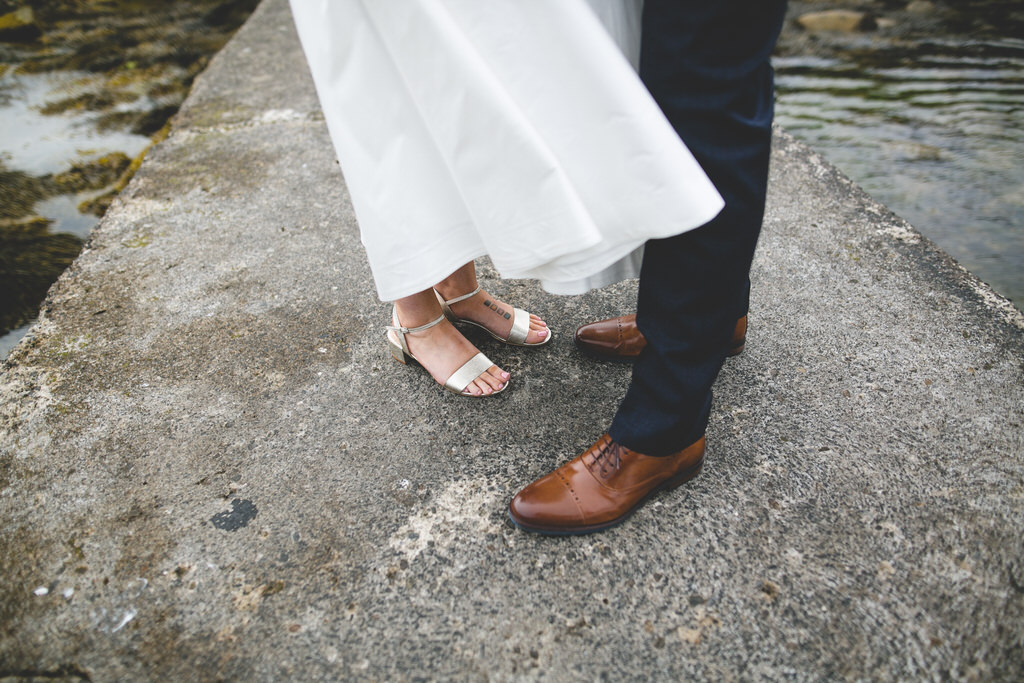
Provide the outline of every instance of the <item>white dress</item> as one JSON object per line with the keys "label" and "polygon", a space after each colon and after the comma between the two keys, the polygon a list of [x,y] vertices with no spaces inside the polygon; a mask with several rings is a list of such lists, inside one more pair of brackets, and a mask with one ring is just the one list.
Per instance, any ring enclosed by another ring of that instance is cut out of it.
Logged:
{"label": "white dress", "polygon": [[360,225],[361,236],[381,300],[393,300],[431,287],[465,263],[487,254],[503,278],[537,278],[549,292],[575,295],[638,273],[639,249],[649,239],[675,235],[706,223],[721,211],[723,201],[636,76],[641,0],[291,0],[293,15]]}

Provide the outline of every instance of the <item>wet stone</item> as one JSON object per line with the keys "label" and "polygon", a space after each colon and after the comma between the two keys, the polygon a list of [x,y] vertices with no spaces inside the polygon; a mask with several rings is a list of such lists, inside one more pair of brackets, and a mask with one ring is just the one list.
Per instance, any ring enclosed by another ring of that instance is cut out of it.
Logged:
{"label": "wet stone", "polygon": [[131,159],[123,153],[115,152],[90,162],[74,164],[68,171],[54,175],[50,179],[53,185],[53,194],[70,194],[90,190],[98,190],[115,183],[131,164]]}
{"label": "wet stone", "polygon": [[876,27],[875,21],[868,13],[849,10],[829,10],[818,12],[811,12],[797,17],[797,23],[807,31],[834,31],[847,32],[869,30]]}
{"label": "wet stone", "polygon": [[40,36],[41,32],[35,21],[35,17],[31,7],[25,6],[14,11],[0,16],[0,41],[7,42],[28,42],[34,40]]}

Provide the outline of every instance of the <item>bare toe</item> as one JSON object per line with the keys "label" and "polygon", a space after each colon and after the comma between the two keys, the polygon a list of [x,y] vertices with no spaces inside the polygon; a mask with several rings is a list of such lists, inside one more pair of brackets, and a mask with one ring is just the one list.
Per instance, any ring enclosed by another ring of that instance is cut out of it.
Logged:
{"label": "bare toe", "polygon": [[536,316],[531,314],[530,319],[530,328],[526,342],[535,344],[543,341],[549,337],[550,333],[545,322]]}
{"label": "bare toe", "polygon": [[475,384],[483,394],[488,395],[493,393],[495,389],[489,381],[487,373],[485,373],[473,381]]}
{"label": "bare toe", "polygon": [[487,386],[494,391],[498,391],[502,389],[508,378],[508,373],[504,373],[496,365],[492,365],[490,369],[480,376],[477,381],[486,383]]}

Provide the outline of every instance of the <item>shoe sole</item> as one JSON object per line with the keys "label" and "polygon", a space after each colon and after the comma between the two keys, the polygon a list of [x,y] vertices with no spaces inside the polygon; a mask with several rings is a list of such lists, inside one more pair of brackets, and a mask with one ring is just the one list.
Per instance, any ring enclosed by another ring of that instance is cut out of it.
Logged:
{"label": "shoe sole", "polygon": [[[604,355],[591,350],[577,342],[574,344],[579,352],[593,359],[624,364],[630,364],[634,363],[637,357],[636,355]],[[735,357],[743,353],[745,346],[745,340],[744,342],[729,349],[726,355],[727,358]]]}
{"label": "shoe sole", "polygon": [[509,520],[519,529],[528,532],[548,536],[574,536],[585,535],[611,529],[625,522],[654,495],[664,491],[670,491],[693,479],[701,472],[704,461],[703,455],[700,460],[691,467],[651,490],[623,515],[613,520],[600,524],[581,527],[537,527],[516,520],[510,508],[508,512]]}

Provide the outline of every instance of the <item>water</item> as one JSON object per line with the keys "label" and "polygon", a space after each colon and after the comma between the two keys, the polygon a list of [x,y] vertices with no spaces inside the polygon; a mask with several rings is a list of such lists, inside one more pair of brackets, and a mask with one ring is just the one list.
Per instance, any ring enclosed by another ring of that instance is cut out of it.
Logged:
{"label": "water", "polygon": [[[42,115],[39,111],[49,103],[95,89],[97,76],[83,72],[54,72],[35,74],[17,74],[12,71],[0,77],[0,162],[6,170],[24,172],[34,177],[66,171],[71,162],[93,159],[110,152],[122,152],[134,158],[152,141],[148,137],[114,129],[101,130],[97,123],[100,115],[94,112],[71,111],[59,114]],[[51,232],[69,232],[85,239],[99,220],[98,216],[79,212],[78,204],[103,192],[96,191],[50,197],[36,203],[33,213],[52,220]],[[121,105],[122,110],[139,104]]]}
{"label": "water", "polygon": [[1021,307],[1024,297],[1024,40],[1004,38],[981,41],[931,40],[915,46],[854,52],[836,57],[791,56],[775,58],[778,92],[777,120],[786,130],[814,147],[875,198],[916,227],[976,275]]}
{"label": "water", "polygon": [[[40,115],[40,109],[57,100],[78,95],[94,89],[97,76],[82,72],[55,72],[36,74],[18,74],[12,71],[0,77],[0,114],[3,124],[0,134],[0,159],[9,170],[23,171],[35,176],[66,170],[70,160],[100,156],[106,152],[121,151],[134,158],[150,141],[148,137],[115,130],[100,131],[96,124],[99,113],[72,111],[60,114]],[[144,106],[137,103],[121,105],[121,109]]]}

